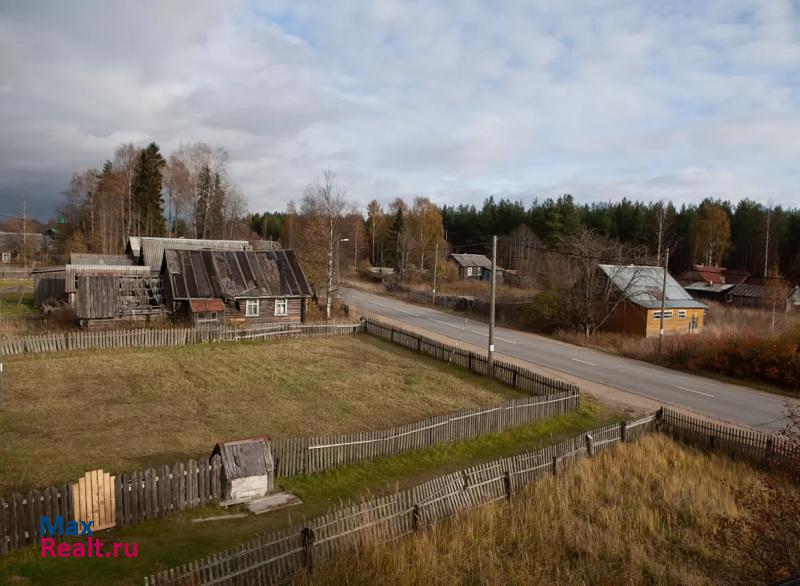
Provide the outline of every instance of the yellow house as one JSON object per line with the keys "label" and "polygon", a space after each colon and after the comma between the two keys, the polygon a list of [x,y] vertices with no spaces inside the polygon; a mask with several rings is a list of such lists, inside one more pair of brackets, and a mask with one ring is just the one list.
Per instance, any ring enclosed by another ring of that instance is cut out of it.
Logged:
{"label": "yellow house", "polygon": [[665,334],[672,333],[699,333],[705,325],[708,306],[696,300],[667,272],[664,288],[664,269],[660,267],[642,266],[598,265],[612,285],[623,298],[614,308],[611,315],[603,326],[603,330],[641,336],[649,336],[658,335],[662,322],[662,289],[665,293],[663,304],[663,326]]}

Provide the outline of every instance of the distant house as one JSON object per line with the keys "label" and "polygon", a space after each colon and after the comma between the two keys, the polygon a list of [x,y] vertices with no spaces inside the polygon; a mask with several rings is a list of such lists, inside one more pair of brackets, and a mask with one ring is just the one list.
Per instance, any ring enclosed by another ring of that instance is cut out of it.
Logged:
{"label": "distant house", "polygon": [[725,301],[735,306],[766,309],[772,309],[774,305],[778,311],[788,312],[794,309],[800,309],[800,286],[791,287],[788,282],[783,281],[777,284],[780,288],[776,290],[766,285],[752,284],[748,282],[736,285],[726,293]]}
{"label": "distant house", "polygon": [[454,253],[449,255],[449,261],[455,264],[458,268],[461,279],[490,279],[492,264],[489,258],[482,254]]}
{"label": "distant house", "polygon": [[23,256],[26,254],[29,261],[37,257],[46,251],[46,241],[43,234],[35,233],[24,233],[0,232],[0,263],[7,264],[21,262]]}
{"label": "distant house", "polygon": [[677,280],[684,285],[699,283],[705,283],[711,285],[737,284],[745,281],[750,274],[744,271],[728,269],[724,267],[700,265],[691,265],[690,267],[678,275]]}
{"label": "distant house", "polygon": [[604,326],[605,330],[640,336],[658,335],[661,325],[662,309],[662,288],[666,293],[663,300],[663,321],[665,333],[696,333],[702,330],[705,324],[708,306],[694,299],[668,272],[666,276],[666,286],[664,290],[664,269],[660,267],[642,266],[598,265],[605,276],[624,298],[616,307]]}
{"label": "distant house", "polygon": [[177,317],[191,322],[195,325],[230,323],[300,322],[305,320],[307,305],[312,293],[294,250],[255,251],[251,250],[188,250],[165,249],[161,271],[167,309]]}

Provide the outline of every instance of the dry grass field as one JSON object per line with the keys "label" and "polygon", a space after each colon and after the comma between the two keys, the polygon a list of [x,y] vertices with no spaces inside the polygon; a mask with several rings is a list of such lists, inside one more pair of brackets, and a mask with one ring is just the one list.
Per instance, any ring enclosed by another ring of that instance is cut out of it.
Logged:
{"label": "dry grass field", "polygon": [[[800,514],[791,512],[799,501],[796,486],[720,456],[700,453],[662,436],[651,436],[590,461],[586,459],[557,478],[545,478],[509,503],[489,505],[391,545],[371,545],[359,555],[343,558],[329,566],[319,567],[312,578],[299,577],[298,584],[617,584],[760,584],[788,574],[800,561]],[[777,502],[786,502],[788,514],[770,516],[771,527],[761,527],[763,510]]]}
{"label": "dry grass field", "polygon": [[88,351],[6,357],[4,377],[6,405],[0,412],[0,495],[16,488],[33,487],[74,479],[86,470],[97,468],[113,471],[135,470],[154,464],[208,455],[216,441],[264,433],[274,437],[348,432],[392,426],[459,409],[482,406],[521,395],[514,390],[494,382],[366,336],[346,336],[334,338],[203,345],[157,349]]}

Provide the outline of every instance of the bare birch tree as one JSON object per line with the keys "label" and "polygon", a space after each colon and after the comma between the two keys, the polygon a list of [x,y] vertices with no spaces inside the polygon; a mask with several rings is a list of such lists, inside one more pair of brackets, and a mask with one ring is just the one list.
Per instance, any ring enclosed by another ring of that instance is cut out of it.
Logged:
{"label": "bare birch tree", "polygon": [[[307,187],[302,201],[302,213],[309,221],[305,222],[304,230],[324,230],[324,247],[326,294],[326,318],[331,319],[332,295],[334,287],[335,257],[339,236],[341,219],[346,205],[344,190],[338,183],[334,172],[326,170],[323,175]],[[312,234],[306,234],[306,238],[312,242],[316,240]]]}

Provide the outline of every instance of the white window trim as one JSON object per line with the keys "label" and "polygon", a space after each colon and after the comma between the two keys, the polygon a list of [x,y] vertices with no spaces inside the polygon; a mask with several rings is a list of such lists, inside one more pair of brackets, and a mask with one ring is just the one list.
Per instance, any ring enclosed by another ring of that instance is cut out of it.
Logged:
{"label": "white window trim", "polygon": [[472,267],[467,267],[467,276],[472,276]]}
{"label": "white window trim", "polygon": [[214,322],[218,322],[219,315],[217,311],[206,311],[202,312],[198,312],[195,320],[199,323]]}
{"label": "white window trim", "polygon": [[[288,298],[279,298],[281,299],[276,298],[274,301],[274,316],[288,316]],[[283,311],[279,312],[278,306],[280,301],[284,307]]]}
{"label": "white window trim", "polygon": [[3,252],[2,255],[2,262],[5,263],[10,263],[11,261],[11,253],[5,252]]}
{"label": "white window trim", "polygon": [[[673,319],[674,312],[671,310],[665,310],[664,313],[664,319],[666,320]],[[655,311],[653,314],[653,319],[661,319],[661,311],[659,310],[660,311]]]}
{"label": "white window trim", "polygon": [[258,317],[260,313],[260,305],[258,299],[246,299],[245,302],[245,317]]}
{"label": "white window trim", "polygon": [[687,311],[685,310],[678,310],[678,318],[681,319],[686,319],[687,315]]}

